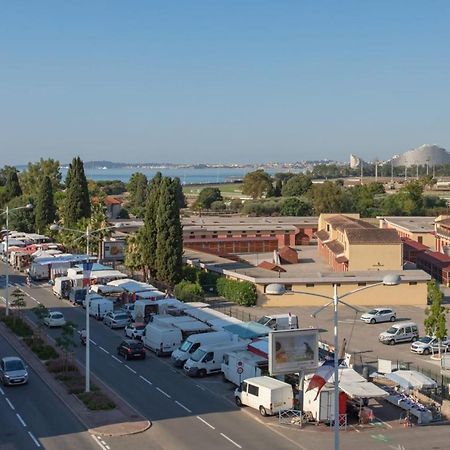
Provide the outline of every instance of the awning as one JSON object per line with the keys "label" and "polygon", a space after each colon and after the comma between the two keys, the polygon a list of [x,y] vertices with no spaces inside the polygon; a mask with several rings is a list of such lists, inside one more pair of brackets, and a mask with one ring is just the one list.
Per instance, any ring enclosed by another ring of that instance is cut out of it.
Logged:
{"label": "awning", "polygon": [[[379,398],[388,396],[388,393],[371,382],[367,381],[353,369],[349,368],[345,368],[343,369],[339,369],[339,386],[340,390],[346,393],[350,398]],[[330,380],[331,384],[334,380],[334,373]]]}
{"label": "awning", "polygon": [[437,384],[434,380],[426,376],[419,372],[411,370],[399,370],[385,375],[385,377],[397,384],[404,389],[419,389],[436,388]]}

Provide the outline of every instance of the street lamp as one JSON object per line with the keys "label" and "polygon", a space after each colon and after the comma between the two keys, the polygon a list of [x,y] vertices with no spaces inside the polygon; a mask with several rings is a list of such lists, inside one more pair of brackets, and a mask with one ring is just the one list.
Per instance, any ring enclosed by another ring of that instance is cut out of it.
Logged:
{"label": "street lamp", "polygon": [[[63,227],[57,224],[53,224],[49,227],[51,231],[68,231],[76,233],[81,234],[81,237],[86,237],[86,253],[89,261],[90,245],[90,236],[96,233],[114,228],[118,228],[121,226],[115,223],[115,225],[94,230],[91,230],[88,224],[85,232],[81,230]],[[86,331],[86,353],[85,360],[86,358],[85,371],[85,392],[90,392],[90,332],[89,309],[89,298],[86,298],[86,323],[85,327]]]}
{"label": "street lamp", "polygon": [[6,308],[5,315],[8,316],[9,314],[9,262],[8,258],[9,240],[9,213],[12,212],[24,209],[30,210],[34,208],[32,204],[28,204],[21,207],[12,208],[10,209],[7,205],[5,210],[1,212],[0,216],[1,215],[6,214],[6,245],[5,249],[6,255],[5,281],[5,298]]}
{"label": "street lamp", "polygon": [[[329,296],[310,292],[289,290],[289,293],[310,295],[327,299],[330,301],[314,312],[311,317],[316,317],[322,310],[333,304],[334,308],[334,395],[334,450],[340,450],[340,437],[339,432],[340,428],[339,419],[339,382],[338,378],[339,374],[338,347],[339,347],[338,336],[338,304],[341,303],[357,312],[358,309],[341,300],[343,298],[361,291],[378,286],[395,286],[400,284],[400,277],[396,274],[389,274],[383,277],[383,281],[364,286],[350,291],[340,296],[338,294],[338,283],[333,283],[333,297]],[[281,295],[287,293],[286,287],[282,284],[275,283],[266,286],[266,294]]]}

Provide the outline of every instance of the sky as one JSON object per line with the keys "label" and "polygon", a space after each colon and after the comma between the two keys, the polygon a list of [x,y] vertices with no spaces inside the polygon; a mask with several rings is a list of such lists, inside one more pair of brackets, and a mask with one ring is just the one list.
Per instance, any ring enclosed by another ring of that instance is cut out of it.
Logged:
{"label": "sky", "polygon": [[386,158],[426,143],[439,144],[450,151],[450,1],[429,0],[352,0],[212,0],[53,0],[0,0],[0,164],[20,164],[51,156],[65,163],[78,154],[85,160],[107,160],[125,162],[161,162],[184,163],[296,161],[327,158],[348,162],[350,152],[367,159]]}

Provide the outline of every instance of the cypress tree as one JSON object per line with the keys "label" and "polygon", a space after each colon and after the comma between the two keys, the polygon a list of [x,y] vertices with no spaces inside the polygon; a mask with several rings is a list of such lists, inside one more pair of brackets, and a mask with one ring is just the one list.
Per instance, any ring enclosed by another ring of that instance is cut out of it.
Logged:
{"label": "cypress tree", "polygon": [[167,283],[172,286],[179,282],[181,278],[182,250],[182,232],[177,195],[176,183],[168,177],[164,177],[160,183],[159,198],[156,221],[157,231],[157,238],[156,259],[155,263],[158,279]]}
{"label": "cypress tree", "polygon": [[36,202],[35,217],[35,222],[36,228],[38,232],[43,232],[44,228],[55,220],[55,213],[56,209],[54,203],[52,182],[49,176],[45,176],[42,180],[40,185],[38,194]]}
{"label": "cypress tree", "polygon": [[86,218],[90,217],[91,209],[87,182],[84,171],[84,167],[83,163],[79,157],[73,159],[70,170],[69,183],[66,190],[66,195],[64,213],[64,220],[65,226],[72,226],[82,218]]}
{"label": "cypress tree", "polygon": [[183,190],[180,179],[178,176],[173,179],[173,183],[175,183],[176,191],[176,195],[179,208],[186,208],[187,204],[186,203],[185,194],[184,196]]}
{"label": "cypress tree", "polygon": [[6,179],[5,190],[5,197],[8,202],[14,198],[22,195],[22,189],[21,189],[16,169],[12,167],[12,169],[8,171]]}

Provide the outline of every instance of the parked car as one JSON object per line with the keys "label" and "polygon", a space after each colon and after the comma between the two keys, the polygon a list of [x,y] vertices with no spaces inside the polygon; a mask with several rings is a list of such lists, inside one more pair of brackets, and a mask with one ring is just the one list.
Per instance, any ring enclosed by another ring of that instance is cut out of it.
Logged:
{"label": "parked car", "polygon": [[135,341],[130,339],[127,339],[122,341],[120,345],[117,348],[117,352],[119,356],[121,355],[125,357],[127,360],[132,358],[136,358],[145,359],[146,354],[145,349],[142,342]]}
{"label": "parked car", "polygon": [[132,323],[128,325],[127,325],[124,330],[125,336],[133,339],[137,339],[141,340],[143,336],[145,331],[146,325],[141,323]]}
{"label": "parked car", "polygon": [[0,361],[0,378],[3,385],[13,385],[26,384],[28,381],[28,376],[27,367],[24,363],[21,358],[13,356],[11,357],[3,357]]}
{"label": "parked car", "polygon": [[65,325],[66,323],[65,319],[62,313],[58,311],[51,311],[43,320],[44,324],[49,327],[60,327]]}
{"label": "parked car", "polygon": [[394,345],[400,342],[414,342],[419,338],[418,328],[417,324],[413,322],[400,322],[393,325],[387,330],[379,335],[379,341],[385,344]]}
{"label": "parked car", "polygon": [[372,324],[383,322],[389,322],[387,321],[396,322],[396,312],[389,308],[375,308],[363,314],[360,318],[364,322]]}
{"label": "parked car", "polygon": [[131,320],[128,315],[124,312],[123,312],[111,311],[113,312],[108,312],[104,317],[103,321],[105,324],[111,328],[123,328],[127,326],[127,325],[131,323]]}
{"label": "parked car", "polygon": [[[415,342],[411,345],[410,350],[415,353],[426,355],[428,355],[433,352],[439,352],[439,343],[437,338],[433,336],[425,336],[420,338]],[[444,337],[441,341],[440,346],[441,351],[446,351],[450,346],[450,340],[448,337]]]}

